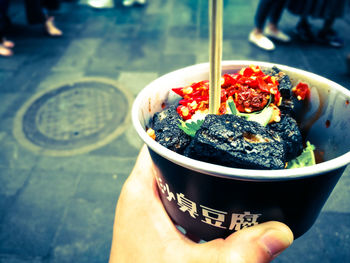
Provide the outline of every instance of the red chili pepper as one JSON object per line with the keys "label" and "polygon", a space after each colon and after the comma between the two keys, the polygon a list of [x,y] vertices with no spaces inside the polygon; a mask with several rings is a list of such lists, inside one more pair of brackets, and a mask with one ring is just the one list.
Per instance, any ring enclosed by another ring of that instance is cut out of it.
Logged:
{"label": "red chili pepper", "polygon": [[307,83],[299,82],[296,87],[295,86],[292,90],[293,94],[297,97],[298,100],[303,100],[310,97],[310,89]]}
{"label": "red chili pepper", "polygon": [[[233,74],[225,74],[222,76],[223,80],[221,87],[221,104],[219,110],[219,114],[224,114],[226,111],[226,102],[229,97],[233,97],[238,111],[243,112],[251,112],[261,110],[267,105],[270,96],[274,95],[274,104],[279,105],[281,97],[278,87],[279,83],[277,82],[276,78],[265,74],[258,66],[249,66],[251,67],[244,68],[237,73]],[[193,83],[189,86],[180,88],[173,89],[173,91],[184,98],[180,103],[177,110],[181,117],[185,120],[190,119],[196,110],[204,110],[208,109],[209,91],[209,80],[205,80],[199,82]]]}
{"label": "red chili pepper", "polygon": [[178,87],[180,88],[173,88],[172,91],[173,91],[180,96],[183,97],[183,95],[184,95],[182,91],[183,89],[183,87]]}
{"label": "red chili pepper", "polygon": [[258,85],[260,90],[264,91],[265,92],[270,93],[270,88],[268,84],[261,78],[259,78],[261,77],[257,78]]}
{"label": "red chili pepper", "polygon": [[250,67],[246,67],[248,68],[245,68],[242,75],[246,77],[250,77],[255,73],[253,69]]}
{"label": "red chili pepper", "polygon": [[220,86],[223,88],[225,88],[236,84],[236,82],[237,82],[235,78],[232,77],[234,76],[227,74],[225,74],[222,76],[224,80],[224,83]]}

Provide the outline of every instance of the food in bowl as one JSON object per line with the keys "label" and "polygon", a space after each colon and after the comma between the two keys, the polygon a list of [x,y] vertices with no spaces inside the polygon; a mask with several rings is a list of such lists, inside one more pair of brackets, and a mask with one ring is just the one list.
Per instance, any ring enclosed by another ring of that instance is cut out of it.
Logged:
{"label": "food in bowl", "polygon": [[314,146],[308,142],[305,142],[296,120],[294,108],[296,104],[308,100],[310,93],[307,83],[299,83],[293,87],[288,75],[275,66],[264,71],[258,66],[252,65],[232,74],[226,74],[222,75],[221,92],[221,103],[218,114],[208,114],[209,98],[209,81],[205,80],[193,83],[185,87],[173,88],[172,92],[176,93],[178,97],[175,105],[165,103],[163,111],[155,113],[146,132],[159,143],[169,149],[194,159],[235,168],[260,169],[281,169],[299,167],[315,164],[315,159],[313,154]]}

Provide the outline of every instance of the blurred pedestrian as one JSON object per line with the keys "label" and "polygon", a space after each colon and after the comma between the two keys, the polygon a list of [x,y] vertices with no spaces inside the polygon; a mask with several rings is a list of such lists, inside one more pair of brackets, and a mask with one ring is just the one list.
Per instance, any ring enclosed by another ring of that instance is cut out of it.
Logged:
{"label": "blurred pedestrian", "polygon": [[61,30],[57,28],[54,22],[54,16],[51,15],[50,12],[58,9],[60,4],[59,0],[25,0],[25,3],[27,19],[29,24],[43,24],[45,32],[50,36],[60,36],[63,34]]}
{"label": "blurred pedestrian", "polygon": [[5,36],[6,30],[10,23],[10,21],[7,15],[9,0],[0,0],[0,56],[8,57],[13,55],[12,48],[13,48],[15,44],[11,41],[6,39]]}
{"label": "blurred pedestrian", "polygon": [[122,4],[124,5],[122,6],[129,7],[135,4],[144,5],[146,4],[146,0],[123,0]]}
{"label": "blurred pedestrian", "polygon": [[114,1],[112,0],[88,0],[87,3],[90,6],[97,9],[114,8]]}
{"label": "blurred pedestrian", "polygon": [[[278,24],[287,1],[285,0],[260,0],[256,11],[255,18],[255,28],[250,32],[249,37],[249,41],[261,48],[265,50],[274,50],[275,46],[273,42],[268,37],[283,42],[290,42],[291,38],[285,33],[278,29]],[[265,28],[265,25],[268,19],[270,21]]]}
{"label": "blurred pedestrian", "polygon": [[[304,41],[311,42],[317,42],[328,45],[334,47],[341,47],[345,44],[343,40],[333,28],[335,22],[337,18],[343,17],[345,8],[346,0],[289,0],[287,5],[287,9],[293,14],[300,16],[300,20],[298,22],[296,26],[296,33],[299,38]],[[323,20],[323,26],[315,35],[311,26],[309,22],[309,17]]]}

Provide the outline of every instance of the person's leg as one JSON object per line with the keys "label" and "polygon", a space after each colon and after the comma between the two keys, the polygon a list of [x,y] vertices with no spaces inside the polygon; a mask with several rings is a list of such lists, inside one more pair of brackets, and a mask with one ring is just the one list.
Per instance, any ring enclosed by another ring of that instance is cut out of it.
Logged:
{"label": "person's leg", "polygon": [[334,22],[335,22],[335,18],[333,17],[329,17],[324,20],[324,23],[322,28],[318,34],[317,37],[320,42],[331,46],[334,47],[341,47],[345,44],[344,43],[343,39],[340,38],[337,33],[333,28]]}
{"label": "person's leg", "polygon": [[269,22],[264,31],[265,35],[266,35],[280,41],[284,42],[288,42],[292,39],[289,36],[278,29],[278,25],[286,4],[286,0],[278,0],[274,1],[269,14]]}
{"label": "person's leg", "polygon": [[302,1],[298,1],[299,10],[302,6],[303,8],[298,13],[299,17],[299,21],[297,23],[296,27],[296,31],[297,37],[303,41],[308,42],[312,42],[314,39],[314,35],[311,29],[311,27],[309,21],[309,17],[311,14],[315,4],[315,0],[304,0]]}
{"label": "person's leg", "polygon": [[248,40],[259,47],[265,50],[274,50],[275,46],[272,41],[267,38],[267,37],[263,35],[263,29],[265,25],[266,20],[270,11],[271,4],[272,4],[274,0],[260,0],[257,9],[255,16],[255,28],[250,32]]}
{"label": "person's leg", "polygon": [[58,0],[41,0],[41,6],[46,9],[49,10],[58,10],[60,7],[60,1]]}
{"label": "person's leg", "polygon": [[335,18],[333,17],[330,18],[327,18],[324,20],[323,27],[320,32],[327,32],[331,30],[334,30],[332,29],[335,21]]}
{"label": "person's leg", "polygon": [[14,43],[13,42],[6,39],[5,37],[5,33],[8,22],[7,19],[7,12],[9,0],[0,0],[0,56],[9,56],[13,55],[13,53],[11,49],[12,48],[14,47]]}
{"label": "person's leg", "polygon": [[286,4],[286,0],[275,0],[273,4],[273,6],[271,6],[271,10],[269,16],[270,23],[274,25],[277,28],[281,17],[284,10]]}
{"label": "person's leg", "polygon": [[25,5],[25,9],[28,23],[31,24],[41,24],[45,22],[46,18],[45,14],[43,11],[41,4],[41,0],[26,0],[24,1]]}
{"label": "person's leg", "polygon": [[42,24],[44,25],[44,29],[47,34],[51,36],[60,36],[62,35],[62,31],[57,28],[54,23],[54,17],[49,15],[48,13],[48,9],[46,8],[51,8],[50,4],[48,4],[48,1],[36,0],[25,0],[25,6],[27,17],[28,23],[33,24]]}
{"label": "person's leg", "polygon": [[306,14],[302,14],[296,26],[296,32],[298,37],[303,41],[308,42],[312,42],[314,39],[315,38],[313,32],[312,32],[310,24],[308,20],[308,16]]}
{"label": "person's leg", "polygon": [[262,32],[263,29],[265,25],[267,19],[270,14],[271,10],[271,6],[273,5],[275,0],[260,0],[260,2],[259,2],[255,16],[255,26],[257,30]]}

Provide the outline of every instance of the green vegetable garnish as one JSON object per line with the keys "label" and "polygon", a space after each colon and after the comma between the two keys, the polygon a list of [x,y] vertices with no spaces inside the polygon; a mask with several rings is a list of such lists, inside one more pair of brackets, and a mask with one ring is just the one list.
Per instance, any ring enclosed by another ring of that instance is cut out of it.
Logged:
{"label": "green vegetable garnish", "polygon": [[235,104],[233,100],[229,100],[228,103],[228,105],[233,115],[238,115],[239,113],[239,111],[237,109]]}
{"label": "green vegetable garnish", "polygon": [[188,135],[192,137],[194,137],[196,132],[200,128],[204,121],[205,120],[199,120],[191,122],[185,122],[179,119],[180,124],[178,126]]}
{"label": "green vegetable garnish", "polygon": [[308,141],[306,143],[306,147],[300,155],[294,159],[288,162],[287,169],[298,168],[309,166],[316,164],[314,154],[315,146],[313,145]]}
{"label": "green vegetable garnish", "polygon": [[266,126],[269,122],[272,117],[273,113],[273,108],[271,107],[269,107],[271,100],[271,98],[268,103],[263,110],[262,110],[258,112],[248,113],[240,113],[237,109],[235,104],[233,100],[228,101],[228,105],[233,115],[235,115],[243,117],[247,120],[249,121],[253,121],[257,122],[263,126]]}

